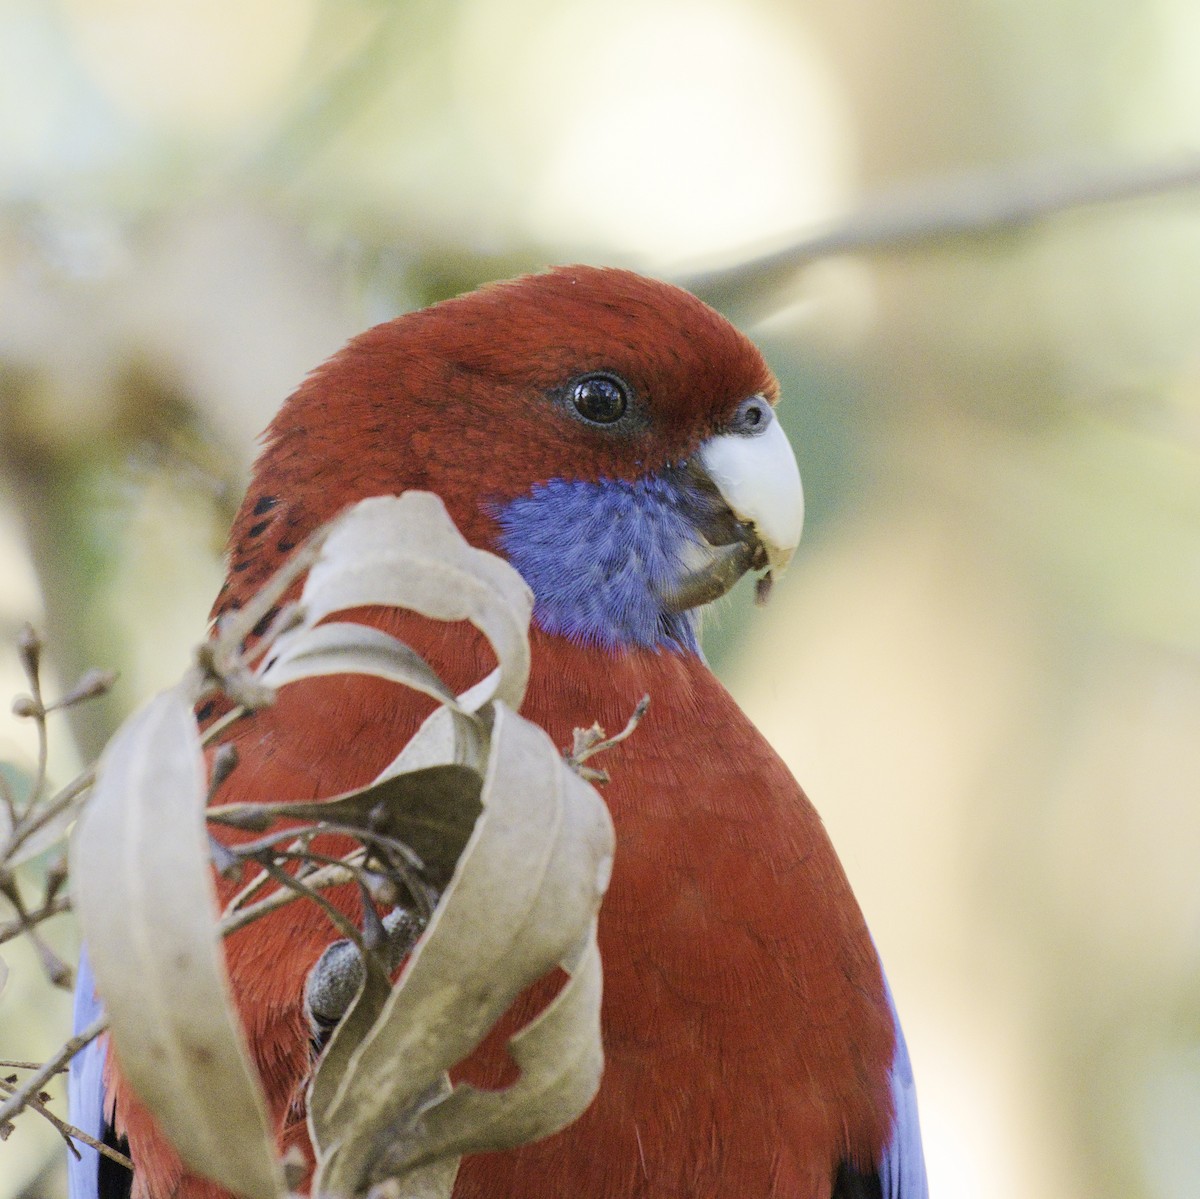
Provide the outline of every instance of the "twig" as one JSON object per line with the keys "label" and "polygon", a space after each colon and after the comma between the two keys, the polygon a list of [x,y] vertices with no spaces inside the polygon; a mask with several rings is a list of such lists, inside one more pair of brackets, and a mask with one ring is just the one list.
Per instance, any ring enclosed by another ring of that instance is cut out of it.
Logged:
{"label": "twig", "polygon": [[134,1168],[134,1164],[131,1158],[109,1145],[99,1141],[78,1127],[59,1120],[47,1111],[42,1113],[54,1123],[62,1134],[74,1140],[78,1140],[95,1149],[101,1154],[132,1172]]}
{"label": "twig", "polygon": [[[93,1148],[103,1155],[132,1171],[134,1167],[131,1159],[119,1151],[95,1138],[83,1130],[64,1121],[49,1110],[37,1095],[27,1098],[26,1106],[35,1111],[47,1120],[59,1133],[67,1144],[69,1150],[77,1159],[81,1156],[73,1141],[78,1141]],[[16,1089],[13,1084],[0,1079],[0,1090],[10,1094],[14,1093]]]}
{"label": "twig", "polygon": [[71,906],[70,896],[58,896],[41,908],[26,914],[23,918],[0,924],[0,944],[7,942],[47,919],[70,910]]}
{"label": "twig", "polygon": [[[244,902],[248,896],[271,880],[265,873],[247,888],[243,889],[227,906],[224,914],[218,925],[219,935],[226,936],[278,908],[296,901],[301,896],[292,891],[282,890],[274,892],[248,907],[235,906]],[[354,882],[353,870],[348,866],[324,867],[305,877],[305,886],[315,890]],[[361,849],[346,857],[350,859],[365,855]]]}
{"label": "twig", "polygon": [[[278,606],[287,592],[314,564],[337,521],[329,521],[315,530],[252,597],[239,609],[228,612],[218,620],[215,634],[198,647],[195,656],[196,667],[187,677],[195,699],[219,690],[233,701],[239,714],[268,706],[274,701],[275,689],[260,681],[254,665],[266,655],[276,640],[303,619],[302,609],[296,604],[284,605],[261,636],[250,647],[246,644],[254,635],[254,630]],[[216,734],[210,727],[202,743],[209,744]],[[232,717],[228,712],[219,723],[223,727]]]}
{"label": "twig", "polygon": [[650,695],[646,694],[639,701],[623,729],[612,737],[607,737],[603,728],[597,722],[587,729],[579,728],[574,729],[572,750],[565,756],[566,763],[588,782],[608,783],[610,779],[606,771],[586,766],[585,762],[594,755],[604,752],[628,738],[635,730],[649,707]]}
{"label": "twig", "polygon": [[[321,821],[315,824],[286,828],[267,833],[256,840],[230,845],[221,844],[231,859],[253,861],[263,866],[259,856],[285,838],[292,838],[294,843],[287,852],[276,851],[276,856],[329,865],[337,863],[346,867],[357,877],[360,870],[369,868],[352,855],[337,860],[314,852],[305,845],[296,853],[294,844],[318,836],[346,836],[370,847],[375,856],[384,855],[387,860],[381,865],[399,880],[428,919],[436,902],[430,889],[419,876],[425,865],[411,848],[398,839],[368,828],[332,821]],[[253,827],[240,818],[257,807],[266,805],[234,804],[207,809],[206,820],[236,827]],[[261,874],[251,880],[227,907],[227,911],[232,911],[269,881],[269,876]]]}
{"label": "twig", "polygon": [[41,937],[25,905],[15,877],[10,875],[6,878],[0,878],[0,891],[16,911],[19,932],[27,936],[38,953],[43,968],[49,980],[53,985],[69,989],[72,982],[72,973],[70,969]]}
{"label": "twig", "polygon": [[436,892],[420,876],[426,867],[419,856],[401,840],[373,830],[328,821],[326,828],[331,833],[345,835],[359,840],[370,851],[367,861],[368,869],[372,856],[378,861],[381,854],[386,857],[386,863],[380,863],[387,871],[396,876],[419,907],[423,916],[429,919],[436,904]]}
{"label": "twig", "polygon": [[1086,165],[1038,164],[964,174],[937,184],[924,184],[887,195],[866,204],[842,222],[772,252],[748,256],[733,265],[682,273],[681,283],[715,306],[749,315],[770,311],[776,292],[788,283],[798,269],[817,259],[834,255],[865,252],[900,252],[931,244],[1021,230],[1052,216],[1077,208],[1122,202],[1200,188],[1200,155],[1192,154],[1171,162],[1147,164]]}
{"label": "twig", "polygon": [[234,857],[248,861],[257,861],[259,855],[268,850],[275,848],[279,842],[290,838],[293,842],[301,843],[306,834],[315,834],[321,831],[320,826],[315,824],[281,828],[252,841],[226,845],[222,843],[223,847]]}
{"label": "twig", "polygon": [[4,774],[0,771],[0,804],[3,808],[7,818],[7,822],[10,829],[16,826],[18,819],[18,814],[15,796],[9,783]]}
{"label": "twig", "polygon": [[31,696],[19,698],[14,704],[14,713],[33,718],[37,728],[38,752],[36,773],[28,792],[27,809],[32,807],[38,802],[45,784],[48,762],[48,740],[46,724],[46,708],[41,691],[40,670],[42,643],[32,625],[26,622],[18,635],[17,644],[22,666],[31,690]]}
{"label": "twig", "polygon": [[294,892],[300,898],[310,899],[317,904],[340,932],[357,946],[361,952],[366,952],[360,930],[324,896],[304,882],[299,881],[272,861],[264,857],[259,859],[258,864],[279,886]]}
{"label": "twig", "polygon": [[37,729],[38,753],[35,774],[29,786],[24,809],[18,814],[15,801],[6,782],[0,790],[0,798],[12,820],[12,831],[4,851],[4,859],[10,862],[25,842],[71,807],[94,781],[94,768],[85,771],[49,799],[43,797],[47,779],[48,751],[47,715],[51,712],[64,710],[102,696],[110,690],[116,678],[116,673],[92,669],[85,672],[68,692],[55,701],[47,703],[42,693],[40,671],[43,644],[33,626],[27,623],[23,626],[17,639],[18,650],[31,693],[27,696],[18,696],[13,705],[15,714],[34,720]]}
{"label": "twig", "polygon": [[296,619],[295,611],[280,614],[266,634],[248,651],[243,648],[255,628],[290,588],[315,562],[335,523],[327,522],[310,535],[243,607],[220,618],[215,636],[198,648],[196,659],[204,678],[205,688],[218,687],[236,701],[242,701],[241,689],[247,692],[245,707],[258,707],[272,691],[253,676],[250,664],[264,653],[274,639]]}
{"label": "twig", "polygon": [[216,720],[201,734],[201,747],[206,747],[231,725],[247,714],[247,709],[240,705],[236,705]]}
{"label": "twig", "polygon": [[31,1097],[35,1097],[43,1087],[61,1068],[90,1043],[108,1029],[107,1016],[101,1016],[69,1040],[44,1064],[0,1105],[0,1126],[12,1119],[29,1105]]}
{"label": "twig", "polygon": [[79,800],[95,781],[95,767],[84,771],[64,787],[51,799],[38,807],[35,813],[26,808],[26,818],[15,832],[8,848],[10,853],[14,853],[31,836]]}

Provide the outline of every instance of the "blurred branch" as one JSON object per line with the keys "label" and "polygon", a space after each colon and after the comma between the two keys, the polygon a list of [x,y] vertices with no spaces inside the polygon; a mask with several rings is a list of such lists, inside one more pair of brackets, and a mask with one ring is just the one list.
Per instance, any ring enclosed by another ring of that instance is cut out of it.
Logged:
{"label": "blurred branch", "polygon": [[894,253],[961,240],[1022,231],[1048,218],[1073,209],[1154,197],[1200,188],[1200,154],[1191,154],[1170,162],[1093,166],[1046,163],[965,174],[937,183],[920,184],[869,202],[841,223],[775,251],[729,265],[681,275],[681,284],[718,308],[745,318],[764,316],[779,305],[780,294],[799,269],[820,258],[851,253]]}
{"label": "blurred branch", "polygon": [[[27,1097],[24,1104],[27,1108],[36,1112],[49,1122],[63,1139],[72,1155],[78,1158],[81,1154],[73,1142],[78,1141],[91,1147],[101,1154],[132,1170],[134,1165],[129,1157],[98,1140],[83,1130],[60,1119],[46,1105],[46,1096],[44,1092],[34,1096]],[[16,1093],[17,1088],[14,1083],[6,1079],[0,1079],[0,1093],[12,1095]],[[35,1068],[21,1062],[18,1068]]]}
{"label": "blurred branch", "polygon": [[19,936],[26,935],[39,924],[46,920],[70,910],[71,904],[69,896],[58,896],[54,900],[31,912],[26,912],[19,918],[0,924],[0,945]]}
{"label": "blurred branch", "polygon": [[[120,661],[129,655],[128,636],[106,595],[129,513],[113,497],[128,492],[134,456],[154,459],[161,475],[169,474],[222,508],[221,517],[232,517],[231,502],[239,487],[221,473],[232,459],[205,415],[204,405],[175,384],[165,366],[159,374],[142,364],[122,345],[96,369],[96,409],[104,414],[81,436],[73,421],[50,420],[45,413],[54,409],[47,399],[60,386],[52,369],[25,369],[0,360],[0,481],[22,530],[39,586],[58,674],[81,679],[95,660]],[[68,721],[83,758],[95,759],[121,717],[121,699],[113,693],[94,704],[69,705]],[[37,304],[56,302],[53,292],[37,296]]]}
{"label": "blurred branch", "polygon": [[65,1043],[45,1064],[13,1091],[0,1107],[0,1127],[20,1113],[38,1094],[48,1081],[65,1068],[71,1059],[107,1029],[107,1017],[101,1016]]}

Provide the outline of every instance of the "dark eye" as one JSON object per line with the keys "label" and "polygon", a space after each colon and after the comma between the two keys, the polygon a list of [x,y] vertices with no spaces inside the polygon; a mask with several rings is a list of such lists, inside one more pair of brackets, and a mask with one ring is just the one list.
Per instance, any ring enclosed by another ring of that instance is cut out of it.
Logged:
{"label": "dark eye", "polygon": [[619,420],[626,410],[628,400],[626,384],[615,376],[604,374],[586,375],[574,383],[570,390],[570,398],[576,410],[584,419],[597,424],[611,424]]}

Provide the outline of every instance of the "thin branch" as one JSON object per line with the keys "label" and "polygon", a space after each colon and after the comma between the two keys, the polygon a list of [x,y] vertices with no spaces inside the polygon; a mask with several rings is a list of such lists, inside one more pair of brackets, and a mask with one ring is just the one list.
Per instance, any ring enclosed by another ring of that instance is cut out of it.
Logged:
{"label": "thin branch", "polygon": [[84,771],[59,791],[54,797],[38,807],[35,813],[26,809],[25,818],[19,828],[14,832],[12,840],[8,848],[11,855],[31,836],[79,800],[95,781],[95,767]]}
{"label": "thin branch", "polygon": [[0,1105],[0,1125],[11,1120],[23,1110],[53,1076],[78,1053],[108,1029],[107,1016],[101,1016],[69,1040],[44,1064]]}
{"label": "thin branch", "polygon": [[[365,831],[347,834],[361,837],[372,842],[374,854],[364,857],[363,863],[355,863],[321,854],[309,848],[296,852],[282,852],[276,856],[320,867],[341,867],[352,871],[355,880],[370,893],[375,882],[382,876],[393,888],[398,881],[417,907],[420,915],[427,920],[431,917],[437,901],[437,892],[422,880],[404,863],[400,863],[393,855],[397,848],[408,849],[397,840]],[[387,857],[386,862],[380,862],[380,870],[371,870],[371,861],[378,861],[381,850]],[[312,874],[296,876],[306,883]]]}
{"label": "thin branch", "polygon": [[[333,528],[334,522],[328,522],[309,536],[264,585],[243,607],[224,616],[218,622],[216,636],[200,647],[197,656],[201,667],[215,684],[225,684],[232,677],[238,679],[249,672],[248,663],[263,653],[270,643],[265,635],[248,653],[243,651],[243,643],[252,636],[254,629],[280,601],[289,588],[315,563],[325,542]],[[277,621],[272,625],[275,636],[286,626]]]}
{"label": "thin branch", "polygon": [[[98,1151],[101,1155],[106,1157],[130,1171],[134,1171],[134,1164],[131,1158],[109,1145],[96,1139],[82,1129],[60,1120],[47,1110],[37,1109],[58,1128],[59,1132],[66,1138],[79,1141]],[[72,1152],[77,1152],[72,1145]]]}
{"label": "thin branch", "polygon": [[[59,1132],[73,1156],[77,1159],[81,1156],[73,1141],[78,1141],[92,1148],[131,1171],[135,1168],[130,1158],[112,1147],[98,1140],[83,1130],[66,1122],[54,1114],[36,1095],[27,1099],[26,1106],[41,1115]],[[16,1088],[10,1083],[0,1079],[0,1090],[10,1094],[14,1093]]]}
{"label": "thin branch", "polygon": [[623,730],[608,738],[604,730],[597,722],[588,728],[575,728],[573,734],[573,746],[570,752],[564,754],[566,763],[584,779],[591,782],[606,783],[611,781],[606,771],[584,765],[589,758],[610,749],[628,738],[636,729],[649,707],[650,695],[646,694],[637,703]]}
{"label": "thin branch", "polygon": [[48,736],[46,724],[46,708],[41,690],[40,667],[42,644],[32,625],[26,623],[18,637],[18,648],[23,668],[30,686],[32,703],[22,709],[22,713],[33,718],[37,728],[38,751],[36,773],[28,793],[27,808],[32,808],[40,799],[46,780],[48,761]]}
{"label": "thin branch", "polygon": [[[243,902],[254,892],[245,888],[228,906],[218,925],[219,935],[226,936],[278,908],[296,901],[301,896],[291,891],[281,890],[274,892],[248,907],[241,908],[234,905]],[[349,866],[322,867],[305,878],[305,886],[314,890],[354,882],[354,876]],[[255,891],[271,879],[265,873],[256,880]],[[348,859],[364,856],[364,851],[360,849],[347,856]]]}
{"label": "thin branch", "polygon": [[322,894],[317,890],[312,889],[306,882],[301,882],[269,859],[263,858],[259,860],[260,867],[281,887],[294,892],[298,897],[310,899],[318,905],[338,930],[358,947],[361,953],[366,951],[360,930]]}
{"label": "thin branch", "polygon": [[240,705],[236,705],[212,723],[201,735],[201,747],[207,747],[227,728],[248,714],[248,710]]}
{"label": "thin branch", "polygon": [[15,795],[5,775],[0,771],[0,804],[3,808],[7,818],[7,822],[10,829],[16,826],[18,819],[18,813]]}
{"label": "thin branch", "polygon": [[276,847],[280,841],[289,840],[301,845],[306,834],[312,835],[321,832],[321,827],[315,824],[281,828],[252,841],[226,845],[222,842],[223,847],[236,858],[248,861],[257,861],[259,855]]}
{"label": "thin branch", "polygon": [[60,895],[42,907],[26,914],[23,918],[0,924],[0,945],[20,935],[45,920],[70,910],[71,906],[70,896]]}
{"label": "thin branch", "polygon": [[937,184],[922,183],[869,202],[843,221],[775,251],[754,255],[732,265],[682,274],[681,283],[691,291],[722,309],[763,316],[773,308],[777,291],[787,285],[796,271],[817,259],[840,254],[898,252],[959,239],[1017,232],[1064,212],[1085,207],[1131,201],[1200,188],[1200,155],[1190,154],[1168,163],[1097,165],[1045,163],[964,174]]}
{"label": "thin branch", "polygon": [[19,933],[23,933],[38,952],[41,963],[49,981],[56,986],[69,989],[72,983],[72,972],[40,935],[25,904],[15,877],[11,875],[0,879],[0,891],[16,911]]}

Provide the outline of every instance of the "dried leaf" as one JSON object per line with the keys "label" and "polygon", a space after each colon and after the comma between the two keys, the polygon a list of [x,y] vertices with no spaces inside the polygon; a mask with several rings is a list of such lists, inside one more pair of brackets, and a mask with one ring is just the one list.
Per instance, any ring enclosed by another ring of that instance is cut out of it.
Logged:
{"label": "dried leaf", "polygon": [[[394,762],[385,769],[368,790],[328,802],[359,806],[359,813],[369,813],[384,802],[387,831],[411,847],[422,858],[426,880],[440,891],[446,886],[482,808],[479,800],[487,754],[486,739],[478,721],[448,708],[439,708],[425,720]],[[364,986],[330,1038],[312,1082],[307,1101],[310,1122],[322,1123],[352,1055],[372,1028],[390,994],[390,983],[376,964],[370,961]],[[435,817],[424,829],[412,828],[404,809],[411,794],[413,822],[423,813]],[[433,779],[454,790],[451,803],[446,803],[443,787],[426,790],[421,781]],[[422,832],[437,833],[437,842],[432,847],[424,843]],[[374,801],[359,796],[375,795]]]}
{"label": "dried leaf", "polygon": [[546,1136],[569,1124],[587,1107],[598,1089],[603,1067],[600,1016],[602,984],[601,962],[594,923],[571,970],[571,979],[546,1009],[510,1041],[510,1052],[521,1072],[519,1080],[501,1091],[482,1091],[468,1085],[459,1086],[447,1098],[426,1109],[422,1116],[422,1136],[417,1163],[468,1153],[509,1148]]}
{"label": "dried leaf", "polygon": [[[483,717],[491,717],[489,708],[472,717],[448,708],[439,708],[428,716],[394,761],[380,773],[380,779],[434,765],[455,764],[471,769],[481,781],[486,771],[489,751],[488,726]],[[463,702],[470,693],[465,691],[459,700]]]}
{"label": "dried leaf", "polygon": [[71,840],[71,867],[75,902],[121,1069],[191,1167],[248,1199],[274,1199],[283,1193],[283,1174],[275,1158],[264,1104],[232,1007],[218,936],[204,812],[206,781],[197,731],[187,697],[177,688],[161,694],[122,726],[102,756],[93,795]]}
{"label": "dried leaf", "polygon": [[375,628],[351,622],[341,622],[309,627],[295,637],[289,637],[278,655],[273,656],[260,681],[277,688],[302,678],[342,673],[371,675],[406,685],[452,707],[458,707],[454,694],[416,652],[397,639]]}
{"label": "dried leaf", "polygon": [[323,801],[227,805],[213,810],[212,817],[235,825],[251,813],[269,819],[319,822],[326,821],[371,830],[403,842],[423,861],[428,882],[440,889],[449,880],[459,856],[470,835],[480,811],[481,778],[473,771],[458,765],[441,765],[384,778],[371,786]]}
{"label": "dried leaf", "polygon": [[[441,704],[371,787],[317,803],[230,805],[207,813],[235,824],[279,818],[340,824],[392,837],[419,856],[425,881],[443,896],[395,989],[378,961],[369,960],[362,989],[329,1040],[308,1092],[308,1118],[318,1161],[315,1194],[436,1199],[450,1195],[460,1154],[548,1135],[579,1115],[596,1090],[602,1061],[599,1034],[600,969],[593,921],[611,867],[612,829],[604,804],[569,768],[544,733],[515,715],[528,678],[531,595],[512,567],[464,542],[436,496],[412,493],[362,502],[335,525],[305,581],[302,624],[280,636],[259,677],[274,688],[314,675],[363,672],[406,684]],[[132,1084],[153,1109],[189,1165],[249,1199],[280,1195],[284,1177],[273,1153],[262,1101],[232,1011],[219,947],[204,821],[204,771],[195,726],[182,695],[172,691],[155,701],[121,730],[102,761],[100,780],[72,845],[73,878],[101,994],[110,1010],[116,1051]],[[498,668],[456,698],[418,655],[380,630],[348,623],[319,623],[334,612],[375,605],[405,607],[434,619],[471,621],[497,653]],[[496,1094],[449,1086],[446,1071],[467,1056],[524,987],[561,963],[573,977],[551,1005],[510,1044],[523,1075],[511,1088]]]}
{"label": "dried leaf", "polygon": [[293,654],[292,646],[323,619],[336,612],[364,606],[381,605],[406,608],[433,619],[471,622],[489,639],[500,665],[492,693],[477,697],[480,705],[494,695],[515,708],[520,704],[528,678],[530,656],[526,630],[532,609],[532,594],[518,573],[503,560],[469,545],[454,526],[441,500],[430,492],[409,491],[398,497],[376,497],[360,502],[336,523],[307,577],[302,596],[304,624],[279,638],[274,656],[282,660]]}
{"label": "dried leaf", "polygon": [[353,1056],[379,1017],[391,993],[391,983],[375,961],[368,959],[363,986],[343,1018],[336,1026],[324,1050],[308,1090],[307,1100],[309,1126],[327,1123],[329,1109]]}
{"label": "dried leaf", "polygon": [[[612,830],[606,809],[595,792],[568,769],[547,735],[497,703],[482,814],[429,927],[375,1023],[345,1065],[335,1096],[310,1109],[310,1128],[321,1159],[316,1186],[319,1195],[356,1196],[390,1176],[428,1166],[443,1149],[425,1150],[424,1112],[437,1109],[444,1072],[466,1057],[520,992],[559,963],[571,965],[598,906],[611,866]],[[578,1086],[542,1084],[547,1101],[539,1105],[535,1076],[528,1106],[504,1125],[491,1113],[477,1146],[491,1145],[499,1128],[520,1125],[532,1135],[545,1135],[573,1119],[595,1090],[600,1033],[588,999],[592,974],[569,985],[570,997],[542,1019],[566,1021],[573,1046],[592,1036],[594,1049],[573,1051],[587,1078]],[[469,1131],[456,1124],[451,1106],[445,1125],[433,1129],[458,1152],[477,1145]],[[314,1086],[327,1087],[323,1060]]]}

